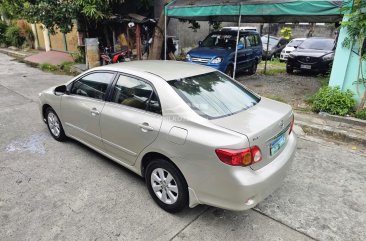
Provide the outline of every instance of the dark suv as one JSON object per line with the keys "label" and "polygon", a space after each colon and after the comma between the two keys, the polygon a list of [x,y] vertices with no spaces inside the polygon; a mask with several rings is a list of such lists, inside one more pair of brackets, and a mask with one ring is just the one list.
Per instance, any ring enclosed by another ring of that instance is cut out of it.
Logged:
{"label": "dark suv", "polygon": [[325,74],[331,69],[334,57],[335,45],[335,40],[328,38],[320,38],[314,37],[307,39],[303,42],[293,51],[289,54],[286,67],[287,73],[291,73],[295,70],[309,71],[319,73]]}
{"label": "dark suv", "polygon": [[[234,60],[236,47],[237,31],[220,31],[209,34],[204,40],[199,42],[199,47],[192,49],[186,56],[186,61],[198,64],[210,66],[223,72],[230,76],[234,75],[233,74]],[[254,31],[241,31],[239,37],[237,64],[237,70],[248,70],[249,74],[254,74],[256,72],[257,66],[261,59],[262,55],[262,45],[260,35]]]}

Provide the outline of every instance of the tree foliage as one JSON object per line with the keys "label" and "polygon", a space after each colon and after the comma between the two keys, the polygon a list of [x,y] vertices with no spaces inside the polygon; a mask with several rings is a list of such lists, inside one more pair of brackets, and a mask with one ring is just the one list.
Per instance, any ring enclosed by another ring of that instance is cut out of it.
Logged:
{"label": "tree foliage", "polygon": [[[342,43],[343,47],[351,48],[352,49],[356,48],[359,56],[359,60],[357,78],[354,83],[356,84],[357,92],[361,99],[358,109],[362,109],[365,105],[366,99],[366,80],[363,76],[363,63],[366,59],[366,53],[362,52],[363,47],[366,40],[366,0],[354,0],[352,6],[348,6],[342,9],[346,14],[347,20],[342,22],[341,26],[347,30],[347,36]],[[363,93],[361,93],[360,88],[361,83],[365,89]]]}

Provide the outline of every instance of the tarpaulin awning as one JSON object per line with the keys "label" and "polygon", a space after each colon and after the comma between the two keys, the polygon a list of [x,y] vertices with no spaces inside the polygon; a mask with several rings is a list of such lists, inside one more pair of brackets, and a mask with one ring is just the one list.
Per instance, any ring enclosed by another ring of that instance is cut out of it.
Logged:
{"label": "tarpaulin awning", "polygon": [[166,15],[175,18],[202,21],[236,22],[240,14],[241,16],[241,22],[252,23],[263,23],[274,22],[278,23],[291,22],[334,22],[342,20],[341,6],[353,2],[350,0],[276,0],[191,0],[175,0],[166,6]]}

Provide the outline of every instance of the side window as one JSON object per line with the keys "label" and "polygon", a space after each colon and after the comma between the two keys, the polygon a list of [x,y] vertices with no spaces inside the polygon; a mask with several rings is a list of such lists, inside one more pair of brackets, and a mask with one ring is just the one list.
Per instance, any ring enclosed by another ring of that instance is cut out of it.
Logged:
{"label": "side window", "polygon": [[254,35],[250,35],[246,37],[246,42],[248,47],[252,47],[256,46],[256,40]]}
{"label": "side window", "polygon": [[101,100],[104,99],[107,89],[108,86],[111,82],[113,78],[114,74],[112,73],[92,73],[90,74],[85,76],[73,82],[73,84],[71,90],[71,94],[79,95]]}
{"label": "side window", "polygon": [[111,101],[119,104],[128,106],[156,113],[161,114],[161,109],[159,101],[157,96],[153,89],[150,85],[143,81],[130,77],[121,75],[118,80],[114,88],[113,93],[112,99]]}
{"label": "side window", "polygon": [[244,36],[240,36],[239,41],[239,43],[243,44],[245,47],[245,43]]}

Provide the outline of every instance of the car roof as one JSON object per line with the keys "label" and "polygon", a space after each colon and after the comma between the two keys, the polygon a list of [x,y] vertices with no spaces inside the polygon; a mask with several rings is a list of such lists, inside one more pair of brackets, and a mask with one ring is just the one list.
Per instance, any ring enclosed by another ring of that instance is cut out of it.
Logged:
{"label": "car roof", "polygon": [[98,67],[94,70],[107,70],[118,71],[122,72],[126,70],[136,71],[148,73],[159,76],[160,77],[167,81],[198,75],[216,71],[215,69],[206,66],[190,63],[180,61],[148,60],[144,60],[140,61],[133,61],[114,64]]}
{"label": "car roof", "polygon": [[[226,30],[216,31],[209,34],[212,34],[237,34],[237,30],[228,30],[224,29]],[[260,35],[259,34],[257,31],[245,30],[241,30],[239,31],[242,35],[242,33],[247,34],[256,34]]]}

